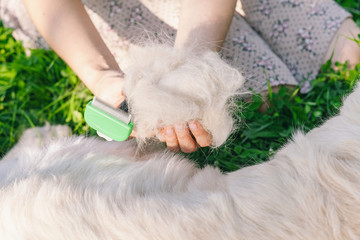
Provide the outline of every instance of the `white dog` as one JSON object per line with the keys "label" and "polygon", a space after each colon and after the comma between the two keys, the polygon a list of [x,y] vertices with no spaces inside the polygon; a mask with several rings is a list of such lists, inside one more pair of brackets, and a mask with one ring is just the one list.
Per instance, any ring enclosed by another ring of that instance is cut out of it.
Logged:
{"label": "white dog", "polygon": [[297,133],[292,140],[268,162],[246,168],[224,175],[217,169],[210,167],[198,170],[192,163],[178,155],[161,151],[148,154],[140,158],[135,157],[135,142],[105,142],[94,138],[74,137],[64,137],[68,132],[67,127],[55,126],[27,130],[16,147],[0,161],[0,240],[32,239],[181,239],[321,239],[360,239],[360,87],[346,99],[340,114],[307,134]]}

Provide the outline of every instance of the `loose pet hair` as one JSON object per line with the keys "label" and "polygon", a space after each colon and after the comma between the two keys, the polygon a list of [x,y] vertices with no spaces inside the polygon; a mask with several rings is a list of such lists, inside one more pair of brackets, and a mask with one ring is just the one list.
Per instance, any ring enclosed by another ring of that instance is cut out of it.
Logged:
{"label": "loose pet hair", "polygon": [[208,51],[198,52],[191,48],[179,49],[163,44],[159,45],[154,44],[147,46],[130,48],[129,53],[126,58],[127,62],[124,68],[126,79],[124,90],[133,118],[137,139],[141,143],[147,140],[149,133],[155,133],[162,127],[179,123],[185,123],[191,120],[198,119],[202,125],[213,136],[212,147],[218,147],[224,143],[233,129],[233,121],[231,110],[237,105],[230,99],[239,93],[238,89],[243,86],[244,78],[237,70],[224,62],[216,52]]}

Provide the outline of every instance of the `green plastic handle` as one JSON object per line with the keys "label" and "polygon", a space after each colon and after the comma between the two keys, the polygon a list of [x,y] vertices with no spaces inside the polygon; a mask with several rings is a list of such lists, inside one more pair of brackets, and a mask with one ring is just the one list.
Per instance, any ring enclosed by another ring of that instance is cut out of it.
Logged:
{"label": "green plastic handle", "polygon": [[103,134],[116,141],[124,141],[128,139],[132,131],[133,127],[133,123],[131,122],[127,124],[112,116],[93,106],[92,105],[92,100],[86,105],[84,116],[85,120],[89,126]]}

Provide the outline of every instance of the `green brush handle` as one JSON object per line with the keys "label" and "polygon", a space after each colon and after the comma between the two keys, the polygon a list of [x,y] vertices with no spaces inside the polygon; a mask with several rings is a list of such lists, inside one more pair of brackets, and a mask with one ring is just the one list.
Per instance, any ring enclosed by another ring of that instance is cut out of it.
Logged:
{"label": "green brush handle", "polygon": [[98,108],[93,106],[91,101],[86,105],[84,116],[85,120],[89,126],[103,134],[116,141],[124,141],[128,139],[132,131],[133,127],[132,121],[127,124],[120,120],[110,115]]}

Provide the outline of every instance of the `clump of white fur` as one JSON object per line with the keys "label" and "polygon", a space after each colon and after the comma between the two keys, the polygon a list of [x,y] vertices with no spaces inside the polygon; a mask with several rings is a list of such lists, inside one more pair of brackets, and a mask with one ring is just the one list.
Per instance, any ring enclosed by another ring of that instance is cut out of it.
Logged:
{"label": "clump of white fur", "polygon": [[180,50],[166,45],[154,45],[146,47],[134,47],[130,49],[125,70],[126,76],[126,83],[124,88],[137,135],[137,140],[144,141],[151,133],[155,133],[162,127],[178,123],[185,123],[191,120],[198,119],[203,126],[213,135],[212,147],[216,147],[223,144],[232,131],[234,122],[230,110],[232,103],[231,99],[243,84],[243,78],[238,71],[223,61],[217,53],[209,51],[205,52],[196,52],[191,49]]}

